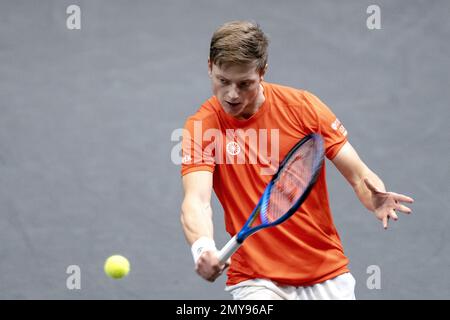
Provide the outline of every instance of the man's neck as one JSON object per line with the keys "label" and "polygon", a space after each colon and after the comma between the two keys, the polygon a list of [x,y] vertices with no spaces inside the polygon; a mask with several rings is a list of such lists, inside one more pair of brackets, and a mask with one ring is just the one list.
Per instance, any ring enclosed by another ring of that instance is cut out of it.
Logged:
{"label": "man's neck", "polygon": [[260,84],[260,89],[257,97],[254,104],[249,105],[247,110],[241,115],[237,117],[237,119],[242,120],[246,120],[253,116],[261,107],[265,101],[264,91],[264,87]]}

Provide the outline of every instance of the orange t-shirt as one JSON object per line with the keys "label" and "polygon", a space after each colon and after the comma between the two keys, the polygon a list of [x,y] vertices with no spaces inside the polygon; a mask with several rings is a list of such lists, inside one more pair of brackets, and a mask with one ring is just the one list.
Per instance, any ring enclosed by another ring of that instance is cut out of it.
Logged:
{"label": "orange t-shirt", "polygon": [[[215,95],[207,100],[194,115],[187,119],[183,136],[182,175],[195,171],[205,170],[213,172],[213,188],[224,210],[226,230],[232,236],[238,233],[250,215],[279,164],[290,149],[307,134],[314,132],[321,134],[324,140],[326,157],[332,160],[346,141],[346,130],[327,106],[311,93],[279,85],[263,82],[265,101],[255,114],[245,120],[236,119],[224,112]],[[281,284],[300,286],[312,285],[335,277],[348,271],[348,259],[344,254],[342,245],[331,215],[325,178],[325,166],[324,164],[315,185],[307,199],[293,216],[278,226],[265,229],[250,236],[232,257],[228,275],[227,285],[233,285],[245,280],[256,278],[270,279]]]}

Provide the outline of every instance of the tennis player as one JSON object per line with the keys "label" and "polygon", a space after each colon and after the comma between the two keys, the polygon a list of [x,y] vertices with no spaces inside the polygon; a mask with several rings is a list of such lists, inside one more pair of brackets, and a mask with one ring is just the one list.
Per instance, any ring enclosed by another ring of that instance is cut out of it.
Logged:
{"label": "tennis player", "polygon": [[317,132],[323,136],[326,156],[346,179],[363,205],[387,228],[389,219],[398,220],[397,211],[409,214],[411,210],[401,202],[412,203],[411,197],[387,191],[382,181],[360,158],[348,140],[346,128],[320,99],[310,92],[263,81],[268,65],[268,39],[256,23],[245,21],[233,21],[220,26],[212,36],[208,64],[213,96],[203,103],[196,113],[187,119],[183,139],[183,161],[181,170],[184,190],[181,219],[183,229],[194,258],[196,272],[205,280],[214,281],[227,269],[226,289],[236,299],[354,299],[355,280],[348,267],[349,261],[345,254],[330,211],[324,165],[312,191],[297,213],[282,225],[256,233],[247,240],[225,265],[219,262],[213,235],[212,211],[210,203],[213,188],[223,208],[226,230],[232,237],[239,231],[256,205],[277,166],[291,148],[308,133]]}

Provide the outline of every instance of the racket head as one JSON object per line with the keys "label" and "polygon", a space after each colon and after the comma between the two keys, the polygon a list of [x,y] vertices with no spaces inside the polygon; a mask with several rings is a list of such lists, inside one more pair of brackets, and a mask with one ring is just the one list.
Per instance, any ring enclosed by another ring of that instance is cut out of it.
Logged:
{"label": "racket head", "polygon": [[264,197],[262,196],[261,196],[256,206],[248,219],[245,224],[242,228],[238,233],[236,237],[236,242],[241,243],[249,236],[258,230],[259,230],[259,226],[253,226],[253,223],[258,219],[256,218],[261,217],[261,205]]}
{"label": "racket head", "polygon": [[280,165],[277,172],[272,178],[262,197],[260,215],[263,226],[271,226],[276,225],[284,221],[294,214],[309,194],[315,183],[323,165],[324,155],[323,138],[318,133],[313,133],[306,136],[291,149]]}

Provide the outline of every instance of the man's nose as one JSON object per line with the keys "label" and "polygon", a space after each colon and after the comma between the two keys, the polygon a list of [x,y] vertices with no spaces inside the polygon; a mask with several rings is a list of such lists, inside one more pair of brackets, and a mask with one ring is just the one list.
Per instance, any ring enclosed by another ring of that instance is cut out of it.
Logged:
{"label": "man's nose", "polygon": [[234,84],[233,84],[228,92],[228,96],[230,100],[234,100],[238,98],[239,96],[238,89],[236,85]]}

